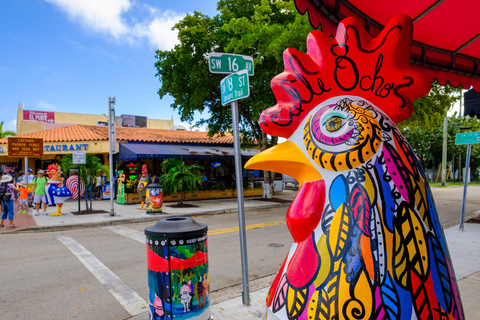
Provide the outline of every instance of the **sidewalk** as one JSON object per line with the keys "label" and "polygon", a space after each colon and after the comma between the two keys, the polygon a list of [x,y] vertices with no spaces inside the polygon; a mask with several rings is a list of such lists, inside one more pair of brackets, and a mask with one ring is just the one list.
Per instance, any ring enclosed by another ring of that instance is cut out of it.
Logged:
{"label": "sidewalk", "polygon": [[[0,233],[36,232],[37,231],[53,231],[77,228],[85,228],[98,226],[139,222],[157,221],[166,217],[173,216],[191,216],[238,212],[237,198],[187,201],[183,203],[195,206],[190,208],[172,208],[177,202],[169,202],[163,203],[163,213],[154,215],[146,214],[146,210],[138,210],[139,204],[123,205],[114,203],[115,216],[110,216],[110,200],[93,200],[93,210],[104,210],[106,213],[82,215],[75,215],[71,212],[78,212],[78,201],[69,200],[65,202],[62,208],[63,216],[58,216],[42,215],[42,209],[39,216],[34,216],[34,208],[30,208],[30,212],[26,214],[15,214],[15,224],[19,225],[15,230],[9,231],[5,228],[0,231]],[[252,197],[244,198],[244,205],[245,211],[279,207],[288,207],[296,194],[296,191],[291,190],[275,193],[273,201],[266,201],[261,199],[261,197]],[[50,214],[56,212],[56,207],[48,207],[46,212]],[[83,198],[80,203],[81,210],[85,210],[85,201]],[[16,213],[19,208],[15,208]]]}

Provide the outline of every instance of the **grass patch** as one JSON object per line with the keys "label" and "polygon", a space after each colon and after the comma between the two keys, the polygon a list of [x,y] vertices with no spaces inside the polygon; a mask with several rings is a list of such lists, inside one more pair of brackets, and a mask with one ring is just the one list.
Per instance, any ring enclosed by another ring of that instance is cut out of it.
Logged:
{"label": "grass patch", "polygon": [[[447,181],[446,185],[443,186],[440,182],[436,182],[430,183],[430,186],[439,187],[447,187],[460,186],[464,186],[464,182],[458,182],[452,183],[454,182],[449,182]],[[471,185],[480,185],[480,181],[473,181],[467,184],[470,186]]]}

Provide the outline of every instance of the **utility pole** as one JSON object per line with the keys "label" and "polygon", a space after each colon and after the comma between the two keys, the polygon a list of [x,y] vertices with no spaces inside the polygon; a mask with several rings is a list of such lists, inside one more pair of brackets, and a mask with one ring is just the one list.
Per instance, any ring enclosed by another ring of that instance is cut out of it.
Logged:
{"label": "utility pole", "polygon": [[109,130],[109,158],[110,180],[110,216],[115,216],[114,207],[114,189],[115,183],[114,185],[113,170],[113,154],[116,153],[116,141],[115,118],[115,111],[114,106],[116,102],[115,97],[111,98],[109,96],[108,100]]}
{"label": "utility pole", "polygon": [[441,182],[442,186],[446,186],[446,180],[447,168],[446,170],[447,162],[447,151],[448,131],[447,133],[448,126],[448,122],[449,118],[445,116],[444,120],[443,129],[443,142],[442,155]]}

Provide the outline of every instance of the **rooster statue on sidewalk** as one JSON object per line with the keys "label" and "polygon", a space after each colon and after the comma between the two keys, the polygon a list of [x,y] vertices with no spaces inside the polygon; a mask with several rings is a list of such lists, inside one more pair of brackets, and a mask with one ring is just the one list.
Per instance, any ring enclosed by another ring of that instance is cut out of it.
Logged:
{"label": "rooster statue on sidewalk", "polygon": [[463,320],[464,316],[460,295],[443,231],[427,180],[415,155],[395,124],[408,118],[413,112],[412,100],[428,93],[430,86],[425,77],[409,68],[410,48],[414,25],[407,15],[399,15],[392,19],[378,37],[372,38],[355,18],[347,18],[341,22],[334,40],[319,31],[311,32],[307,40],[307,54],[288,48],[284,53],[285,71],[272,80],[272,87],[278,104],[262,112],[260,123],[263,131],[270,135],[284,137],[286,141],[255,156],[246,164],[246,168],[268,170],[283,173],[296,178],[301,186],[287,213],[287,224],[294,242],[270,289],[267,299],[267,320],[374,319],[448,319]]}

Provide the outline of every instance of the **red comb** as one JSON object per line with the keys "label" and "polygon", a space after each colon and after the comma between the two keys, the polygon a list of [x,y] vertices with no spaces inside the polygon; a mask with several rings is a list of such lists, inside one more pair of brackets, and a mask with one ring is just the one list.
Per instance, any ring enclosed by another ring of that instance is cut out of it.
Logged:
{"label": "red comb", "polygon": [[319,31],[312,31],[307,38],[307,55],[294,49],[287,49],[284,53],[285,71],[272,79],[271,85],[278,103],[264,111],[260,118],[260,125],[267,134],[288,138],[295,130],[308,113],[320,103],[335,96],[355,96],[369,101],[381,109],[396,123],[407,119],[413,112],[412,100],[428,93],[431,85],[424,76],[410,68],[409,61],[413,30],[412,19],[406,15],[398,15],[389,22],[380,35],[374,38],[367,33],[360,22],[354,18],[346,18],[339,24],[336,37],[332,39]]}

